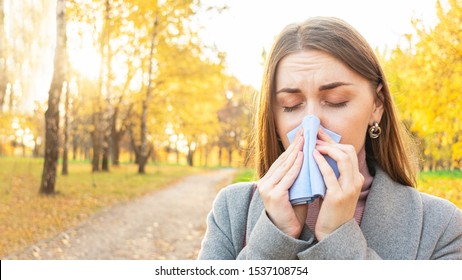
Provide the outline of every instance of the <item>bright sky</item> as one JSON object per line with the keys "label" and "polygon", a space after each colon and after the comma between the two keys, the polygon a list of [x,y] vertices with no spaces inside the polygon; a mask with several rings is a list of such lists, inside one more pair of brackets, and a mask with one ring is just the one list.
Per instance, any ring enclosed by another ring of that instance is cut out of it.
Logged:
{"label": "bright sky", "polygon": [[390,0],[384,1],[368,0],[278,0],[274,1],[266,0],[208,0],[204,2],[216,5],[226,3],[230,9],[221,14],[208,15],[201,20],[205,27],[203,39],[207,44],[215,44],[219,50],[226,52],[229,70],[244,83],[251,85],[259,89],[263,70],[261,55],[263,49],[269,50],[275,36],[287,25],[294,22],[298,22],[313,16],[334,16],[344,19],[356,28],[373,47],[381,50],[394,48],[396,45],[406,43],[403,34],[414,32],[411,22],[412,17],[421,19],[426,26],[434,26],[437,21],[435,4],[437,0]]}

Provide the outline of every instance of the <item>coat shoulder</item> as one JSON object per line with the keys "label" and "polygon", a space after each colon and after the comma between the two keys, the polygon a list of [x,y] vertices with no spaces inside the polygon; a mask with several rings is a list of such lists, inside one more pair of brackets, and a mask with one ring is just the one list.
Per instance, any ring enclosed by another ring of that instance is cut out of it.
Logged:
{"label": "coat shoulder", "polygon": [[251,196],[254,191],[254,182],[242,182],[229,185],[221,189],[215,199],[214,204],[214,212],[221,212],[226,211],[230,217],[237,215],[242,215],[242,212],[246,212],[249,204]]}
{"label": "coat shoulder", "polygon": [[423,208],[424,214],[424,218],[428,223],[431,221],[438,221],[438,224],[447,225],[454,216],[461,216],[461,210],[457,208],[457,206],[451,202],[445,199],[438,197],[425,193],[420,193],[422,201]]}
{"label": "coat shoulder", "polygon": [[462,211],[449,201],[429,194],[421,193],[423,209],[423,227],[422,232],[421,247],[426,248],[434,248],[430,251],[423,250],[418,258],[427,259],[462,259]]}

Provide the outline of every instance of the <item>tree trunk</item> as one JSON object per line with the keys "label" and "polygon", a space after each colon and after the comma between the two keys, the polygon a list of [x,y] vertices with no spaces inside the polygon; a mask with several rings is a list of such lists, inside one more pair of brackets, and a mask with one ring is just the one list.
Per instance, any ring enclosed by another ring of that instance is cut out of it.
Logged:
{"label": "tree trunk", "polygon": [[222,166],[222,149],[223,149],[221,145],[219,147],[219,166]]}
{"label": "tree trunk", "polygon": [[65,0],[58,0],[57,5],[57,11],[56,15],[57,19],[57,24],[56,45],[54,61],[54,70],[49,93],[48,104],[48,108],[45,114],[45,157],[40,189],[40,194],[53,194],[55,190],[57,167],[59,152],[59,102],[63,84],[65,80],[66,67],[66,32],[65,9]]}
{"label": "tree trunk", "polygon": [[140,161],[140,157],[138,152],[137,154],[135,151],[135,156],[134,163],[138,165],[139,165]]}
{"label": "tree trunk", "polygon": [[104,171],[109,171],[109,159],[110,151],[109,147],[110,143],[110,137],[108,134],[107,129],[108,131],[107,125],[106,118],[103,117],[103,122],[102,127],[103,131],[101,133],[101,170]]}
{"label": "tree trunk", "polygon": [[63,148],[62,167],[62,175],[68,175],[68,160],[69,140],[69,84],[67,84],[67,87],[65,97],[64,107],[65,111],[64,122],[64,139]]}
{"label": "tree trunk", "polygon": [[26,144],[25,146],[24,142],[25,144],[24,135],[21,140],[22,154],[24,158],[26,155]]}
{"label": "tree trunk", "polygon": [[90,161],[91,159],[90,151],[90,147],[89,146],[85,146],[84,149],[84,158],[86,161]]}
{"label": "tree trunk", "polygon": [[147,124],[148,106],[150,101],[152,90],[153,71],[154,66],[153,59],[155,47],[155,40],[157,35],[158,19],[157,14],[154,21],[153,33],[152,33],[150,53],[149,62],[149,67],[148,84],[145,98],[142,104],[141,127],[141,141],[139,157],[139,163],[138,174],[145,174],[145,167],[147,160],[148,155],[147,154]]}
{"label": "tree trunk", "polygon": [[[110,150],[109,148],[111,144],[110,134],[110,130],[109,132],[107,131],[111,128],[107,124],[104,128],[103,147],[103,155],[101,159],[101,170],[104,171],[109,172],[109,158]],[[108,124],[109,124],[109,122],[105,123]]]}
{"label": "tree trunk", "polygon": [[0,114],[3,110],[3,106],[5,98],[8,81],[7,68],[7,62],[6,64],[7,59],[6,46],[7,41],[6,40],[6,36],[4,20],[4,0],[0,0]]}
{"label": "tree trunk", "polygon": [[39,144],[38,146],[37,141],[34,141],[33,156],[35,158],[37,158],[39,155]]}
{"label": "tree trunk", "polygon": [[120,164],[120,141],[116,141],[118,140],[113,138],[111,142],[112,143],[112,147],[111,151],[112,153],[112,164],[115,166],[119,166]]}
{"label": "tree trunk", "polygon": [[209,148],[208,150],[206,146],[205,151],[205,165],[207,168],[208,164],[209,152]]}
{"label": "tree trunk", "polygon": [[179,165],[180,163],[180,153],[177,147],[175,149],[176,160],[176,164]]}
{"label": "tree trunk", "polygon": [[102,162],[102,171],[108,172],[109,170],[109,159],[108,152],[105,151],[105,149],[103,149]]}
{"label": "tree trunk", "polygon": [[232,151],[233,153],[232,147],[229,147],[228,150],[228,166],[232,166]]}
{"label": "tree trunk", "polygon": [[92,116],[93,130],[91,134],[92,136],[92,144],[93,148],[92,161],[92,172],[96,172],[100,171],[99,165],[101,150],[101,134],[99,126],[100,126],[100,113],[98,112],[94,112]]}
{"label": "tree trunk", "polygon": [[74,134],[72,144],[72,157],[74,161],[77,159],[78,143],[78,139]]}
{"label": "tree trunk", "polygon": [[111,76],[111,46],[109,42],[110,40],[110,24],[111,26],[110,18],[111,8],[109,0],[106,0],[106,6],[105,21],[106,25],[104,37],[103,41],[103,45],[106,49],[106,74],[107,78],[105,80],[106,95],[107,107],[104,112],[105,112],[102,119],[103,123],[102,128],[103,129],[102,134],[103,134],[102,141],[102,171],[109,171],[109,161],[110,147],[111,123],[112,109],[111,90],[110,86]]}
{"label": "tree trunk", "polygon": [[194,155],[194,150],[193,152],[190,148],[188,151],[187,160],[187,164],[192,167],[193,165],[194,167],[194,159],[193,161]]}
{"label": "tree trunk", "polygon": [[111,150],[112,164],[119,167],[120,144],[120,139],[118,139],[118,133],[116,125],[116,121],[118,116],[118,107],[116,107],[111,118],[111,140],[110,142],[111,146]]}
{"label": "tree trunk", "polygon": [[15,110],[15,91],[13,84],[10,84],[9,91],[9,95],[7,107],[8,108],[7,110],[11,112],[14,112]]}
{"label": "tree trunk", "polygon": [[121,96],[118,104],[114,110],[110,121],[111,123],[111,138],[110,142],[111,146],[111,150],[112,164],[119,167],[120,161],[120,144],[125,133],[129,125],[129,119],[133,106],[132,104],[131,104],[123,121],[121,128],[117,129],[116,123],[119,116],[119,109],[122,102],[122,96]]}
{"label": "tree trunk", "polygon": [[134,160],[135,164],[139,165],[140,157],[140,147],[138,146],[137,145],[133,136],[133,133],[131,128],[132,127],[128,128],[130,140],[130,146],[132,151],[134,152],[135,158]]}

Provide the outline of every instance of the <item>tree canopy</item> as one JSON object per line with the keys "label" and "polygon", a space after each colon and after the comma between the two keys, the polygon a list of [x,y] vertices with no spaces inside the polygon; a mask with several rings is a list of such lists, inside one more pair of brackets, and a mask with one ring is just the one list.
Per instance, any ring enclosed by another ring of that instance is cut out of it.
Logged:
{"label": "tree canopy", "polygon": [[[446,7],[439,2],[436,7],[439,23],[432,28],[425,28],[422,22],[413,19],[417,38],[413,38],[408,34],[409,47],[405,48],[399,47],[393,50],[385,62],[387,73],[390,77],[391,88],[401,113],[402,118],[418,141],[421,149],[422,166],[427,170],[462,168],[462,103],[460,97],[462,86],[462,0],[449,0]],[[417,44],[411,44],[414,40]]]}

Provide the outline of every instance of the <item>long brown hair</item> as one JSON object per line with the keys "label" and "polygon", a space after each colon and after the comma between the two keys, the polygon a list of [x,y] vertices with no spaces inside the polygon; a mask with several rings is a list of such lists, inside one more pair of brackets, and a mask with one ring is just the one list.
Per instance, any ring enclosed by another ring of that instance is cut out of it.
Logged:
{"label": "long brown hair", "polygon": [[275,93],[275,77],[278,64],[286,55],[304,50],[316,50],[325,52],[335,57],[368,80],[374,90],[382,83],[382,88],[377,97],[383,102],[384,111],[380,124],[383,133],[376,139],[371,139],[366,134],[366,158],[368,162],[374,161],[395,181],[402,184],[415,187],[417,166],[413,151],[414,147],[407,131],[399,120],[389,89],[385,75],[373,50],[362,36],[349,24],[337,18],[323,17],[315,17],[298,24],[292,24],[286,27],[277,37],[267,58],[261,91],[256,99],[256,106],[255,125],[256,133],[253,143],[256,168],[258,178],[263,177],[269,169],[272,164],[284,150],[282,145],[277,136],[274,117],[271,106]]}

